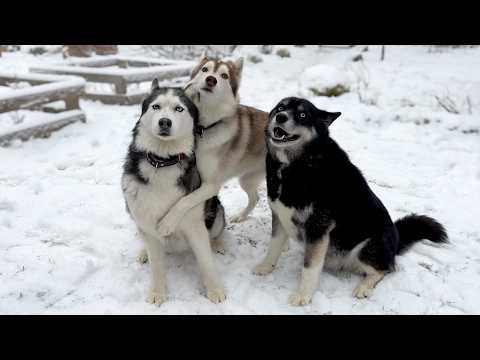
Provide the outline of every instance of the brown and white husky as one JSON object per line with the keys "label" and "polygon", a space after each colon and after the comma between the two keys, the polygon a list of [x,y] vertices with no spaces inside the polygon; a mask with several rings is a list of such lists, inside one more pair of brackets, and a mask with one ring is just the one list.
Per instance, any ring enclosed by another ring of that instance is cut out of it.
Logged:
{"label": "brown and white husky", "polygon": [[199,109],[200,132],[197,136],[198,145],[196,150],[197,164],[202,180],[201,187],[178,201],[158,224],[157,230],[165,236],[172,233],[188,210],[218,194],[223,184],[231,178],[238,177],[241,188],[248,194],[248,206],[230,220],[234,222],[240,222],[245,220],[256,205],[259,199],[257,188],[265,178],[265,168],[266,148],[264,132],[268,121],[268,113],[257,109],[239,104],[239,93],[243,64],[243,57],[235,61],[212,59],[202,55],[200,62],[192,71],[191,78],[185,86],[186,93]]}

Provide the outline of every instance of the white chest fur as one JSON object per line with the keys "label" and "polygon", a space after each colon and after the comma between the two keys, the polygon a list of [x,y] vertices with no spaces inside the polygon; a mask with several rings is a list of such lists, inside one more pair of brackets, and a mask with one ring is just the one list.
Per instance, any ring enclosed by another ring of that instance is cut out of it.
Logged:
{"label": "white chest fur", "polygon": [[[131,215],[139,227],[144,231],[150,233],[154,232],[158,222],[179,199],[185,195],[181,187],[178,186],[177,182],[183,171],[176,165],[159,169],[156,169],[146,162],[141,162],[140,167],[142,175],[148,180],[148,184],[142,184],[130,175],[125,175],[122,180],[125,196]],[[189,211],[186,221],[193,215]]]}
{"label": "white chest fur", "polygon": [[197,165],[203,183],[223,183],[232,177],[237,176],[243,172],[242,166],[244,166],[242,160],[245,156],[249,138],[249,129],[245,126],[240,126],[241,119],[234,117],[227,117],[212,128],[205,131],[204,136],[198,139],[197,154]]}
{"label": "white chest fur", "polygon": [[214,182],[219,175],[219,167],[222,159],[219,153],[217,148],[211,148],[203,147],[200,141],[197,151],[197,167],[202,179],[202,182]]}

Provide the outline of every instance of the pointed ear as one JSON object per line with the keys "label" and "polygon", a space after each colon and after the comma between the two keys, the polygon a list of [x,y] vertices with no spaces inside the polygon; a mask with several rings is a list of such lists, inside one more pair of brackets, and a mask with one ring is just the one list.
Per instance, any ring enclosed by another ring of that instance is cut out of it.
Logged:
{"label": "pointed ear", "polygon": [[205,59],[207,59],[207,51],[204,49],[198,60],[199,63],[203,61]]}
{"label": "pointed ear", "polygon": [[242,73],[243,67],[244,59],[245,58],[241,57],[234,61],[237,75],[240,79]]}
{"label": "pointed ear", "polygon": [[151,91],[153,91],[159,89],[159,83],[157,78],[155,78],[152,82],[151,87]]}
{"label": "pointed ear", "polygon": [[332,112],[334,113],[328,112],[324,112],[326,113],[326,117],[323,119],[326,124],[328,128],[341,114],[341,112]]}
{"label": "pointed ear", "polygon": [[190,74],[190,78],[193,79],[197,74],[200,70],[203,65],[204,64],[209,61],[208,55],[207,57],[206,54],[206,50],[204,50],[202,54],[198,60],[196,65],[192,69]]}

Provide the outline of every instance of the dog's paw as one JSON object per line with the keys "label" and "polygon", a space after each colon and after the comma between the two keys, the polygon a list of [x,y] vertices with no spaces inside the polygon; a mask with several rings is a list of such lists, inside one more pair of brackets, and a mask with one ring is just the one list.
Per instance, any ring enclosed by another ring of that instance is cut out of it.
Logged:
{"label": "dog's paw", "polygon": [[359,299],[363,299],[368,298],[372,295],[373,291],[373,288],[364,284],[360,283],[355,289],[353,292],[353,296]]}
{"label": "dog's paw", "polygon": [[263,263],[263,262],[259,264],[253,269],[253,274],[258,275],[262,275],[262,276],[270,274],[274,269],[275,267],[276,266],[269,263]]}
{"label": "dog's paw", "polygon": [[207,290],[207,298],[211,301],[216,304],[225,301],[226,297],[224,289],[221,286],[220,288],[216,288],[210,289]]}
{"label": "dog's paw", "polygon": [[147,299],[147,302],[158,306],[165,302],[167,300],[167,296],[165,291],[161,291],[151,290]]}
{"label": "dog's paw", "polygon": [[146,264],[148,261],[148,254],[146,250],[147,249],[143,249],[139,254],[137,257],[137,261],[142,264]]}
{"label": "dog's paw", "polygon": [[226,252],[223,241],[214,241],[212,244],[212,249],[213,251],[222,255],[225,255]]}
{"label": "dog's paw", "polygon": [[231,217],[230,220],[231,223],[240,223],[246,221],[248,217],[248,214],[243,214],[245,213],[241,212]]}
{"label": "dog's paw", "polygon": [[296,292],[289,296],[289,304],[293,306],[303,306],[307,305],[311,303],[312,297],[309,295]]}

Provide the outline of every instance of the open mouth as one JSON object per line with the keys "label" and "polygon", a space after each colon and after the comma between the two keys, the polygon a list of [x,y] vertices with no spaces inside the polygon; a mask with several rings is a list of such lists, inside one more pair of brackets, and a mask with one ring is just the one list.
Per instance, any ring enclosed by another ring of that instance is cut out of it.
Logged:
{"label": "open mouth", "polygon": [[276,142],[277,143],[282,143],[291,142],[296,140],[300,138],[300,136],[295,134],[291,135],[283,129],[279,127],[275,127],[273,130],[273,136],[271,136],[272,141]]}
{"label": "open mouth", "polygon": [[169,137],[171,135],[169,130],[160,130],[158,133],[159,136],[164,137]]}

